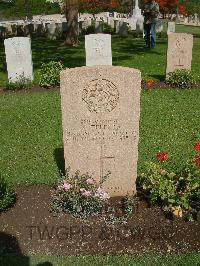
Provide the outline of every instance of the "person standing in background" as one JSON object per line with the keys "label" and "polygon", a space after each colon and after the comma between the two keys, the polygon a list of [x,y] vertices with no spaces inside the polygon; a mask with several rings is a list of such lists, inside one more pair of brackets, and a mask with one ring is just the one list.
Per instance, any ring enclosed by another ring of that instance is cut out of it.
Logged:
{"label": "person standing in background", "polygon": [[156,24],[158,20],[159,12],[159,6],[157,2],[153,0],[147,0],[144,6],[143,14],[144,18],[144,22],[145,48],[155,48],[156,44]]}

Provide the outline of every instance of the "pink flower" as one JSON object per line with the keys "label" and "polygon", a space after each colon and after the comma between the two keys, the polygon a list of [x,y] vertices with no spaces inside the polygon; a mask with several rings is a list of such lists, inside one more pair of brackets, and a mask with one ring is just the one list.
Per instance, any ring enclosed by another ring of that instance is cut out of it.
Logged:
{"label": "pink flower", "polygon": [[95,184],[95,180],[92,178],[88,178],[86,181],[86,183],[91,185]]}
{"label": "pink flower", "polygon": [[63,187],[65,191],[67,191],[73,186],[69,183],[65,181],[64,180]]}
{"label": "pink flower", "polygon": [[99,187],[96,192],[95,195],[97,197],[101,199],[102,200],[106,200],[110,198],[109,194],[103,190],[103,189]]}
{"label": "pink flower", "polygon": [[81,188],[80,191],[82,195],[88,197],[92,195],[92,192],[85,189],[86,188]]}

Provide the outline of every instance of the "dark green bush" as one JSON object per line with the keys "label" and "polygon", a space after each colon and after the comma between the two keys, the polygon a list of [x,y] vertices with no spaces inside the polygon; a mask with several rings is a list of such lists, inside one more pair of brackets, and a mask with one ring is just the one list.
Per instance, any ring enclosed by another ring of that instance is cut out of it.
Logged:
{"label": "dark green bush", "polygon": [[83,32],[84,35],[90,34],[94,34],[95,32],[95,26],[92,22],[92,25],[88,26],[87,29],[84,29]]}
{"label": "dark green bush", "polygon": [[14,203],[15,199],[15,194],[12,188],[5,179],[1,176],[0,177],[0,212],[5,210],[11,206]]}
{"label": "dark green bush", "polygon": [[182,88],[188,88],[192,87],[195,83],[195,81],[193,73],[191,71],[184,69],[178,69],[170,73],[166,79],[166,83],[173,86],[173,87]]}
{"label": "dark green bush", "polygon": [[103,26],[103,33],[108,34],[114,34],[115,30],[114,32],[114,28],[113,30],[112,27],[106,23],[104,23]]}

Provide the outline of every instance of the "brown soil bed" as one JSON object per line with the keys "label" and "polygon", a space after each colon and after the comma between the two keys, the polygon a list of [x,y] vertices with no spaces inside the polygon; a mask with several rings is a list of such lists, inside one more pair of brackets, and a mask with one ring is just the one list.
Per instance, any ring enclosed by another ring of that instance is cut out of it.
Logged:
{"label": "brown soil bed", "polygon": [[[152,86],[153,87],[147,87],[147,84],[146,86],[145,82],[142,81],[142,89],[173,89],[173,88],[171,85],[167,84],[163,81],[159,82],[155,82]],[[200,81],[197,81],[199,82],[195,82],[197,83],[193,85],[190,89],[200,89]],[[178,89],[177,88],[174,88],[174,89]],[[182,90],[180,87],[179,89]]]}
{"label": "brown soil bed", "polygon": [[[200,251],[200,224],[198,221],[192,222],[187,222],[182,219],[177,219],[173,220],[167,219],[162,211],[159,207],[149,207],[147,203],[139,197],[132,214],[127,221],[107,221],[102,218],[92,217],[85,221],[71,216],[67,214],[56,216],[49,212],[49,204],[52,192],[52,188],[46,185],[35,185],[31,186],[20,186],[16,188],[17,198],[16,204],[6,212],[0,214],[0,253],[21,253],[25,255],[38,253],[41,254],[58,255],[103,254],[116,254],[127,253],[131,254],[147,252],[181,252]],[[117,206],[117,201],[114,201]]]}
{"label": "brown soil bed", "polygon": [[39,85],[34,85],[33,87],[25,89],[21,89],[9,90],[3,87],[0,87],[0,94],[4,94],[5,92],[5,94],[16,93],[28,93],[35,92],[54,91],[59,90],[59,87],[55,87],[49,88],[40,87]]}
{"label": "brown soil bed", "polygon": [[[57,91],[55,90],[59,91],[59,87],[55,87],[49,88],[40,87],[39,85],[35,85],[32,87],[27,89],[23,89],[9,90],[3,87],[0,87],[0,94],[4,94],[4,93],[8,94],[13,93],[27,93],[36,92],[40,92]],[[142,89],[146,90],[153,89],[173,89],[173,87],[167,84],[163,81],[161,82],[155,82],[153,86],[148,88],[144,82],[142,82]],[[191,89],[200,89],[200,81],[196,83]]]}

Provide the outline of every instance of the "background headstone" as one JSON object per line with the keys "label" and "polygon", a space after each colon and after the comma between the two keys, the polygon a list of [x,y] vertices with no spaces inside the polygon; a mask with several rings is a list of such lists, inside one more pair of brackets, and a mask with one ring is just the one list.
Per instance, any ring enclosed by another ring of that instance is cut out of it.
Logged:
{"label": "background headstone", "polygon": [[136,189],[135,183],[137,175],[138,144],[139,136],[140,96],[141,86],[141,73],[137,69],[114,66],[98,66],[94,67],[84,67],[68,69],[61,72],[61,101],[65,166],[66,170],[69,166],[72,173],[79,169],[82,174],[87,173],[92,174],[97,182],[111,170],[111,174],[104,184],[105,190],[112,196],[124,196],[128,193],[135,193]]}
{"label": "background headstone", "polygon": [[143,33],[144,27],[144,16],[143,18],[142,16],[138,18],[136,24],[136,32],[139,33]]}
{"label": "background headstone", "polygon": [[167,34],[174,33],[175,33],[175,24],[176,26],[175,22],[168,22]]}
{"label": "background headstone", "polygon": [[32,62],[31,43],[30,38],[24,37],[15,37],[13,38],[5,39],[4,43],[5,47],[6,59],[7,64],[8,78],[10,82],[14,82],[19,81],[24,79],[32,81],[33,79],[33,67]]}
{"label": "background headstone", "polygon": [[101,65],[112,65],[112,58],[111,39],[111,35],[109,34],[91,34],[85,36],[85,41],[86,61],[86,66]]}
{"label": "background headstone", "polygon": [[102,33],[103,31],[103,21],[101,20],[96,20],[95,23],[95,33]]}
{"label": "background headstone", "polygon": [[167,58],[167,62],[166,75],[167,75],[177,69],[191,69],[192,56],[193,40],[193,35],[185,33],[173,33],[168,35],[168,43]]}
{"label": "background headstone", "polygon": [[159,33],[163,32],[163,22],[160,20],[158,20],[156,24],[156,32]]}

